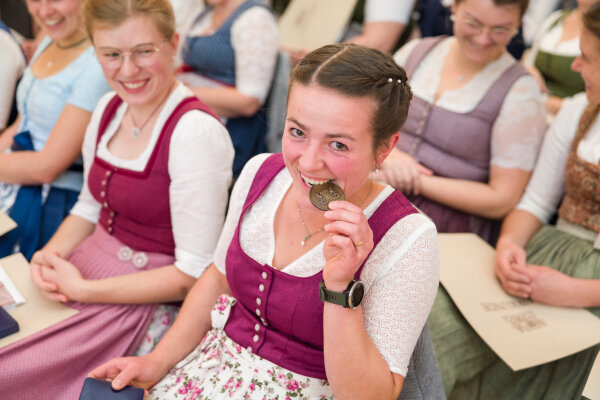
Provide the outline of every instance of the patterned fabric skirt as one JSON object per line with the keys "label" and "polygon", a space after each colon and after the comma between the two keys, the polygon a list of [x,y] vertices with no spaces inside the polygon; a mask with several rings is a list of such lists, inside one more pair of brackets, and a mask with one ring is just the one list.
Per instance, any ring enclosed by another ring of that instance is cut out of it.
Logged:
{"label": "patterned fabric skirt", "polygon": [[[77,309],[79,313],[63,321],[16,342],[0,350],[0,399],[5,400],[41,399],[66,400],[78,399],[84,379],[89,372],[100,364],[114,357],[133,354],[143,339],[156,308],[154,304],[89,304],[69,301],[68,306]],[[80,270],[83,276],[88,279],[100,279],[114,276],[139,272],[131,260],[122,261],[118,256],[118,252],[124,246],[121,242],[108,234],[98,226],[94,233],[77,246],[69,258]],[[155,268],[173,263],[173,256],[156,253],[147,253],[148,261],[144,269]]]}
{"label": "patterned fabric skirt", "polygon": [[[516,372],[512,371],[485,343],[470,326],[458,310],[443,287],[440,287],[428,321],[435,350],[442,374],[445,390],[449,399],[493,399],[497,400],[508,399],[579,399],[600,346],[596,346],[556,361]],[[551,226],[544,226],[532,239],[526,248],[528,263],[549,266],[571,276],[584,279],[600,279],[600,251],[594,250],[592,242],[572,236]],[[590,311],[600,317],[600,308],[591,308]]]}
{"label": "patterned fabric skirt", "polygon": [[150,392],[150,399],[216,400],[221,399],[258,399],[301,400],[334,399],[328,381],[315,378],[307,377],[280,367],[250,352],[227,337],[223,329],[236,300],[230,296],[221,295],[211,313],[213,329],[208,332],[198,346],[172,369]]}

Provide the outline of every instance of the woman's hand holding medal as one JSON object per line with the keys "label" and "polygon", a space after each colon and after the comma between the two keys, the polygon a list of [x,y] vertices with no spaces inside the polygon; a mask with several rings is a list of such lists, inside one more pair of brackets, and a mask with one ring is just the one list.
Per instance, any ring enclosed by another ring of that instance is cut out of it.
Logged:
{"label": "woman's hand holding medal", "polygon": [[[373,234],[361,207],[344,200],[345,196],[343,190],[333,183],[329,182],[323,185],[331,185],[326,188],[341,194],[340,199],[325,202],[320,205],[314,204],[319,208],[328,210],[323,214],[329,222],[324,226],[324,230],[330,234],[324,243],[323,252],[326,263],[323,272],[323,278],[328,289],[341,291],[345,290],[349,282],[354,279],[354,275],[373,248]],[[311,189],[311,202],[315,196]]]}

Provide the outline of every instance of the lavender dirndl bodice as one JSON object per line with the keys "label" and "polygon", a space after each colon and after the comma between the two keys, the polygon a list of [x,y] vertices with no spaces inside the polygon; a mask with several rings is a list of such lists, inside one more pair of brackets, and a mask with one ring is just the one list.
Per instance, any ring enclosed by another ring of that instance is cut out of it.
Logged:
{"label": "lavender dirndl bodice", "polygon": [[[232,295],[238,300],[232,309],[225,328],[226,334],[235,342],[261,357],[289,370],[307,376],[326,380],[323,351],[323,305],[319,299],[318,286],[322,279],[322,271],[310,277],[297,277],[278,270],[270,266],[258,263],[244,252],[240,244],[240,231],[241,221],[246,211],[260,196],[273,179],[284,166],[282,154],[274,154],[265,161],[257,173],[246,200],[237,227],[226,256],[226,274]],[[388,229],[403,217],[417,212],[400,192],[396,191],[385,200],[368,221],[373,231],[375,248]],[[364,264],[356,271],[355,278],[359,278]]]}
{"label": "lavender dirndl bodice", "polygon": [[[521,63],[517,62],[510,67],[495,81],[474,110],[463,114],[449,111],[416,96],[412,99],[407,120],[401,131],[398,148],[414,157],[418,162],[430,169],[438,176],[481,182],[488,182],[491,153],[491,136],[493,127],[507,94],[512,86],[519,78],[527,73]],[[477,217],[440,204],[421,196],[412,195],[407,198],[432,219],[436,225],[438,232],[474,232],[493,245],[497,239],[500,222]],[[409,78],[424,58],[444,37],[423,39],[411,53],[406,64],[406,70]]]}

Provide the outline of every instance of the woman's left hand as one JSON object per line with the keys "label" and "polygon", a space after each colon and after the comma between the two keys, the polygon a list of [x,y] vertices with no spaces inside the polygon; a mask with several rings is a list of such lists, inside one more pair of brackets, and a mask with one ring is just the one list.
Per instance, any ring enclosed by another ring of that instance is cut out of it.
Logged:
{"label": "woman's left hand", "polygon": [[80,272],[77,267],[57,254],[46,252],[43,255],[45,263],[41,268],[41,274],[44,280],[56,284],[58,288],[57,292],[61,295],[61,301],[65,302],[70,300],[75,301],[84,301],[83,296],[87,281],[82,277]]}
{"label": "woman's left hand", "polygon": [[545,304],[557,306],[580,307],[577,303],[577,291],[573,289],[575,279],[565,274],[547,266],[528,264],[522,271],[529,277],[530,281],[529,285],[531,289],[530,298],[534,301]]}
{"label": "woman's left hand", "polygon": [[347,201],[335,201],[328,204],[330,209],[323,214],[330,222],[323,228],[331,235],[325,240],[323,252],[326,263],[323,272],[325,283],[328,289],[342,292],[354,278],[355,273],[373,248],[373,233],[361,208]]}

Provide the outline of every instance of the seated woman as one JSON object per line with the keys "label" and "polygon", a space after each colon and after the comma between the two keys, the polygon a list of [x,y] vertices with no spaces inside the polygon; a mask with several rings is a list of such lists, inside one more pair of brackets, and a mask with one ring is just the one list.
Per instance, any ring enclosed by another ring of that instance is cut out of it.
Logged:
{"label": "seated woman", "polygon": [[[226,129],[186,87],[175,80],[172,62],[177,46],[172,9],[168,0],[103,0],[85,2],[86,26],[109,84],[116,91],[103,97],[93,115],[84,140],[83,149],[86,184],[76,205],[47,245],[34,255],[31,266],[32,279],[44,295],[78,310],[76,315],[0,350],[0,360],[11,367],[0,374],[3,399],[77,398],[85,375],[91,368],[113,357],[133,354],[141,343],[154,316],[153,326],[159,327],[174,318],[174,307],[157,304],[183,300],[188,290],[211,262],[224,219],[233,158],[233,148]],[[162,332],[150,332],[155,342]]]}
{"label": "seated woman", "polygon": [[266,116],[261,107],[265,101],[270,87],[276,63],[279,43],[277,23],[270,9],[259,0],[224,0],[220,1],[209,1],[205,9],[196,19],[182,47],[183,62],[194,72],[181,75],[180,79],[193,89],[194,94],[214,110],[219,116],[224,118],[235,149],[233,172],[236,178],[245,164],[252,156],[265,151]]}
{"label": "seated woman", "polygon": [[535,163],[539,145],[545,129],[545,116],[542,98],[534,78],[528,74],[523,66],[507,53],[506,46],[518,28],[521,16],[527,7],[527,0],[457,0],[452,8],[455,15],[454,37],[427,38],[410,42],[395,55],[396,62],[406,67],[414,94],[407,121],[402,130],[397,148],[390,155],[375,178],[382,180],[410,195],[409,200],[433,219],[439,232],[474,232],[492,244],[497,240],[501,219],[515,206],[523,192]]}
{"label": "seated woman", "polygon": [[[497,247],[495,272],[507,293],[551,305],[571,307],[586,307],[600,317],[600,256],[598,235],[600,231],[600,191],[600,117],[600,79],[597,72],[600,67],[600,3],[595,3],[583,15],[583,29],[580,36],[581,54],[573,62],[573,69],[581,74],[586,84],[586,93],[565,101],[551,128],[546,135],[540,156],[531,180],[520,203],[505,219]],[[446,392],[450,399],[549,399],[579,399],[599,347],[596,346],[557,361],[514,373],[479,337],[460,314],[444,290],[441,288],[428,321],[442,373]],[[546,225],[562,198],[557,226]]]}
{"label": "seated woman", "polygon": [[[415,10],[416,20],[414,37],[428,37],[444,35],[452,35],[455,18],[453,7],[455,0],[418,0]],[[526,45],[523,31],[520,27],[512,36],[511,40],[506,46],[507,52],[517,59],[520,59],[525,49]],[[531,13],[531,5],[537,1],[549,2],[553,0],[528,0],[529,8],[526,5],[523,17]],[[504,3],[502,0],[498,4]]]}
{"label": "seated woman", "polygon": [[[370,172],[383,161],[398,139],[397,131],[405,119],[411,95],[404,71],[382,52],[351,44],[325,46],[310,53],[293,69],[282,154],[256,156],[246,165],[233,191],[226,222],[215,253],[215,262],[199,279],[187,297],[175,323],[152,353],[140,358],[117,358],[91,372],[92,376],[111,379],[117,390],[132,380],[154,386],[150,398],[176,398],[178,393],[201,393],[204,398],[282,398],[325,399],[355,397],[360,398],[395,399],[400,392],[409,359],[421,331],[438,284],[437,238],[433,224],[410,205],[401,193],[369,179]],[[309,199],[312,189],[314,198],[334,192],[327,212],[317,209]]]}
{"label": "seated woman", "polygon": [[77,199],[83,180],[80,156],[84,133],[92,112],[100,97],[109,90],[84,28],[81,13],[82,0],[57,0],[46,4],[39,1],[27,1],[29,10],[36,22],[42,26],[48,34],[39,45],[17,88],[17,100],[18,118],[0,135],[0,210],[9,214],[17,223],[18,227],[0,238],[0,257],[8,255],[19,249],[29,260],[35,251],[46,243],[66,216]]}
{"label": "seated woman", "polygon": [[0,133],[14,121],[10,121],[16,116],[16,111],[14,99],[16,86],[26,66],[26,60],[25,55],[16,37],[13,36],[9,28],[0,20],[0,53],[3,54],[3,61],[0,65],[0,87],[2,90],[0,93]]}
{"label": "seated woman", "polygon": [[552,115],[556,115],[561,106],[563,98],[574,95],[585,90],[584,83],[580,75],[571,69],[572,61],[580,54],[579,45],[579,34],[581,30],[581,23],[582,15],[595,0],[578,0],[576,9],[570,10],[564,9],[555,12],[545,20],[534,40],[531,51],[524,57],[523,62],[538,81],[541,90],[549,95],[546,104],[547,111]]}

